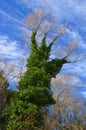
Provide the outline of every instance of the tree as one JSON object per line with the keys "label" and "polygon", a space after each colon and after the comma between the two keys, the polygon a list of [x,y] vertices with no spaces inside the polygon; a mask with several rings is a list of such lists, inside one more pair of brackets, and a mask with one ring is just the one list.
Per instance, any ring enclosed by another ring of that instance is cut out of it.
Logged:
{"label": "tree", "polygon": [[[10,67],[8,69],[7,64],[9,63],[6,63],[6,65],[2,65],[4,66],[0,68],[0,111],[2,111],[5,107],[6,105],[7,107],[8,101],[8,97],[10,96],[9,92],[12,91],[8,89],[9,85],[8,81],[8,77],[12,76],[9,74],[12,74],[14,70],[13,67],[14,66],[9,64],[8,66]],[[1,62],[4,60],[0,59],[0,63]]]}
{"label": "tree", "polygon": [[[73,78],[73,75],[65,74],[67,75],[57,75],[57,77],[52,79],[53,91],[53,95],[56,102],[54,106],[53,105],[53,109],[52,113],[48,114],[45,113],[44,116],[45,122],[44,120],[45,124],[43,130],[48,130],[46,129],[52,130],[56,129],[56,130],[60,129],[58,130],[84,130],[86,129],[85,118],[86,118],[85,109],[83,102],[80,100],[79,100],[77,96],[72,95],[70,95],[74,93],[74,89],[76,89],[72,86],[71,82],[71,78]],[[83,114],[84,112],[84,116]]]}
{"label": "tree", "polygon": [[51,86],[50,81],[51,83],[51,78],[56,76],[56,74],[60,72],[64,64],[69,63],[69,61],[67,61],[67,57],[72,53],[72,51],[68,54],[62,58],[59,59],[57,58],[50,59],[50,55],[52,48],[52,47],[56,41],[60,36],[64,34],[65,26],[61,26],[58,30],[57,34],[56,35],[50,43],[48,45],[46,39],[49,32],[52,26],[49,26],[45,32],[45,30],[41,31],[43,34],[42,40],[40,42],[40,46],[37,40],[37,36],[40,34],[41,35],[39,30],[42,28],[42,23],[46,18],[46,16],[43,16],[43,14],[41,10],[40,9],[39,13],[36,11],[33,13],[28,16],[30,16],[29,19],[31,21],[26,20],[26,24],[32,27],[32,31],[30,45],[31,52],[29,57],[27,58],[27,62],[26,66],[27,68],[25,73],[24,74],[24,75],[19,82],[18,87],[17,85],[18,94],[17,98],[11,101],[10,107],[8,108],[9,114],[9,118],[7,122],[7,130],[16,130],[14,129],[20,130],[24,129],[25,130],[29,130],[27,129],[33,130],[37,129],[37,130],[41,127],[42,129],[43,123],[43,109],[55,103],[55,101],[52,95]]}
{"label": "tree", "polygon": [[8,107],[10,103],[10,99],[13,98],[16,93],[16,92],[9,89],[9,86],[8,79],[11,75],[12,74],[14,69],[13,70],[13,65],[11,65],[9,64],[8,66],[8,63],[2,65],[3,61],[2,57],[1,59],[0,57],[0,62],[2,66],[1,65],[0,72],[0,130],[4,130],[5,128],[5,124],[7,120],[7,117],[5,115],[4,110]]}
{"label": "tree", "polygon": [[8,105],[7,101],[8,91],[7,93],[8,83],[6,79],[3,75],[3,71],[0,71],[0,126],[1,128],[0,129],[4,128],[3,127],[3,123],[4,121],[2,119],[2,113],[4,112],[2,112],[5,107],[6,109],[7,103]]}
{"label": "tree", "polygon": [[4,72],[2,71],[0,71],[0,113],[2,111],[4,106],[6,105],[7,99],[6,100],[7,93],[7,89],[9,84],[8,84],[7,80],[3,75]]}

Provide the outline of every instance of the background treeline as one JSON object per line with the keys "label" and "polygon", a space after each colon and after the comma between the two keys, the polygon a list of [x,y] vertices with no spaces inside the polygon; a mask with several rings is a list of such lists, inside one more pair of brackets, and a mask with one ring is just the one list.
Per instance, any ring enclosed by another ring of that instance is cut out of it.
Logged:
{"label": "background treeline", "polygon": [[[53,95],[55,99],[56,102],[55,105],[51,106],[50,109],[47,107],[43,115],[44,117],[44,121],[43,128],[41,129],[40,127],[40,130],[45,130],[50,129],[48,130],[53,130],[55,128],[61,130],[85,130],[86,128],[86,114],[84,102],[80,101],[76,95],[76,97],[71,96],[71,92],[73,92],[73,87],[72,89],[70,85],[70,81],[68,82],[66,82],[65,86],[63,82],[62,84],[62,81],[66,81],[69,77],[69,75],[65,75],[63,76],[59,76],[55,79],[52,82],[53,87],[54,85],[53,91]],[[2,116],[4,113],[4,111],[3,111],[9,104],[10,97],[11,98],[12,98],[14,91],[10,90],[8,90],[8,86],[7,79],[2,75],[4,74],[2,70],[0,73],[0,128],[1,130],[5,130],[5,116],[3,119]],[[39,129],[38,127],[37,129]],[[14,98],[13,99],[14,101]]]}

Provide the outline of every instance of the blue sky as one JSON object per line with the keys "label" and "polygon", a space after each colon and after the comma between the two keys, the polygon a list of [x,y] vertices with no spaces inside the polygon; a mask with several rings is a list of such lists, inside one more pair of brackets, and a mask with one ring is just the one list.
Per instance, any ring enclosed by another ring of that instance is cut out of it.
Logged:
{"label": "blue sky", "polygon": [[[50,14],[54,17],[58,24],[61,23],[68,23],[68,28],[67,28],[69,36],[70,36],[75,39],[79,39],[80,43],[79,49],[80,47],[80,52],[85,55],[86,53],[86,0],[59,0],[46,0],[44,3],[44,0],[0,0],[0,56],[1,56],[10,63],[14,63],[16,65],[14,66],[19,66],[21,61],[21,57],[24,56],[28,55],[27,54],[26,50],[24,48],[24,39],[23,34],[25,29],[23,25],[23,20],[26,16],[29,13],[35,9],[41,8],[45,10],[49,10]],[[80,81],[84,82],[83,83],[81,94],[86,97],[86,85],[85,87],[86,81],[86,60],[85,60],[69,65],[65,65],[63,68],[62,72],[65,73],[67,72],[72,73],[75,75],[75,80],[74,81],[76,85]],[[1,63],[2,67],[4,63]]]}

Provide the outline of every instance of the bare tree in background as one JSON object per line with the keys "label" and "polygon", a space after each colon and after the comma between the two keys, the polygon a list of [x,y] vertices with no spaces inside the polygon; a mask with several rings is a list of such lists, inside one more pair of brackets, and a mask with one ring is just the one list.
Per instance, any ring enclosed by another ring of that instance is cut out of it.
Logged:
{"label": "bare tree in background", "polygon": [[[0,112],[5,106],[7,104],[8,88],[9,87],[8,78],[10,77],[14,70],[14,68],[13,65],[9,65],[8,63],[5,64],[5,63],[3,63],[4,62],[2,58],[0,58],[0,65],[2,65],[0,69]],[[3,63],[3,64],[2,63]]]}
{"label": "bare tree in background", "polygon": [[14,72],[14,68],[13,64],[9,64],[8,61],[5,65],[5,63],[2,62],[4,62],[2,57],[1,59],[0,57],[0,66],[1,64],[0,73],[0,130],[4,130],[4,124],[5,118],[2,117],[4,113],[3,110],[9,105],[10,97],[14,96],[13,95],[13,91],[9,89],[9,81],[8,81],[10,78],[11,75],[12,77]]}
{"label": "bare tree in background", "polygon": [[33,31],[37,33],[36,36],[36,37],[38,41],[39,42],[42,37],[47,37],[47,45],[52,46],[52,51],[51,53],[52,57],[55,56],[53,57],[59,58],[59,59],[64,57],[64,58],[68,60],[68,63],[74,63],[78,61],[80,61],[86,59],[86,56],[79,54],[74,54],[72,58],[71,55],[75,52],[78,47],[79,43],[79,39],[74,39],[70,42],[66,44],[58,43],[58,41],[63,35],[67,34],[67,32],[68,24],[61,24],[57,26],[55,21],[54,18],[51,18],[50,15],[49,11],[45,12],[41,9],[37,10],[34,10],[33,13],[32,13],[28,15],[27,16],[24,21],[24,25],[26,26],[26,31],[27,29],[25,37],[26,43],[25,41],[26,45],[25,45],[28,49],[29,47],[29,43],[28,45],[30,39],[29,39],[31,35],[31,34]]}
{"label": "bare tree in background", "polygon": [[86,113],[83,107],[84,105],[82,101],[78,100],[78,98],[73,95],[70,95],[73,93],[73,89],[74,89],[71,85],[71,83],[69,79],[69,75],[64,75],[62,76],[57,76],[57,78],[52,79],[53,91],[53,95],[56,101],[56,103],[53,107],[53,108],[52,112],[53,111],[50,115],[45,113],[44,115],[45,123],[43,130],[48,130],[46,129],[53,130],[81,130],[85,130],[86,128]]}

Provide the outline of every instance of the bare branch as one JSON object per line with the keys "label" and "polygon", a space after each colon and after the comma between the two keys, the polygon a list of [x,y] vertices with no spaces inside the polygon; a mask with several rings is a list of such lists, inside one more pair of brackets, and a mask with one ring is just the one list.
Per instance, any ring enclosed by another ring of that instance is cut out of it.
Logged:
{"label": "bare branch", "polygon": [[67,55],[66,54],[65,59],[67,59],[75,50],[76,49],[79,42],[74,40],[68,45],[68,51],[69,51]]}
{"label": "bare branch", "polygon": [[54,39],[50,42],[49,46],[53,46],[51,45],[60,37],[64,34],[66,29],[67,25],[60,25],[57,31],[57,33]]}

